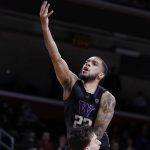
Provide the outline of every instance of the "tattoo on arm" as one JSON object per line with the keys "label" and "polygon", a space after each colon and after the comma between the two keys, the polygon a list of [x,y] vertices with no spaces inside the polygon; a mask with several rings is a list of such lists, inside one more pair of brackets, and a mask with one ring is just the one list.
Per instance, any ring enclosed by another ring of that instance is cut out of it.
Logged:
{"label": "tattoo on arm", "polygon": [[114,110],[116,103],[115,98],[109,93],[106,94],[102,97],[100,106],[97,116],[95,124],[95,130],[97,135],[99,139],[101,139],[110,122],[114,114]]}

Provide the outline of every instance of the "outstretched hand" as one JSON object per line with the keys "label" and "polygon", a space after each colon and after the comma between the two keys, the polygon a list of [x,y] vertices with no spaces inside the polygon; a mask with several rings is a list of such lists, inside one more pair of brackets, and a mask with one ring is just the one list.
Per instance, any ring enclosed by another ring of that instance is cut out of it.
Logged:
{"label": "outstretched hand", "polygon": [[55,11],[51,10],[49,13],[49,9],[50,5],[47,1],[44,1],[41,7],[39,15],[40,15],[40,18],[42,25],[48,25],[49,21],[48,17],[52,15],[51,14]]}

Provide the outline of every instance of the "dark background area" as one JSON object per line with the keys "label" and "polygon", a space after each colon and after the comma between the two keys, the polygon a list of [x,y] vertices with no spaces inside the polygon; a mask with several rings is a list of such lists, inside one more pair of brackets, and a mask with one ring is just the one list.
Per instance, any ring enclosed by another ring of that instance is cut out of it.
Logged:
{"label": "dark background area", "polygon": [[[117,144],[122,149],[133,148],[136,150],[143,150],[143,145],[145,150],[149,150],[150,136],[149,128],[150,118],[150,68],[150,12],[150,4],[148,0],[95,0],[55,0],[49,1],[54,12],[50,21],[50,27],[61,54],[68,64],[71,70],[77,74],[86,58],[92,55],[100,55],[106,62],[111,71],[113,66],[117,71],[115,75],[111,74],[103,84],[116,96],[117,103],[114,116],[108,130],[112,147]],[[24,1],[18,0],[0,0],[0,127],[12,135],[16,141],[16,150],[21,150],[24,146],[30,144],[26,141],[28,138],[28,132],[32,131],[36,133],[37,143],[44,131],[50,131],[53,143],[57,148],[59,138],[61,134],[65,134],[65,126],[63,110],[62,93],[62,89],[56,78],[52,64],[44,45],[43,38],[40,26],[39,12],[42,0],[28,0]],[[135,107],[137,94],[142,92],[142,106],[144,101],[144,107]],[[29,116],[34,117],[30,121]],[[22,146],[25,141],[28,143]],[[117,50],[124,51],[119,53]],[[23,137],[27,134],[26,138]]]}
{"label": "dark background area", "polygon": [[[93,1],[85,0],[81,2],[72,0],[70,1],[64,0],[58,1],[60,0],[56,0],[54,1],[49,1],[51,5],[51,7],[55,12],[53,15],[53,19],[69,22],[76,24],[84,25],[96,28],[99,28],[113,32],[125,33],[126,34],[133,35],[146,38],[150,38],[150,33],[149,28],[150,24],[149,19],[150,19],[149,6],[149,2],[147,2],[145,9],[143,8],[133,7],[132,2],[130,6],[130,7],[126,5],[116,4],[115,9],[113,6],[109,7],[106,5],[108,2],[104,0],[105,1],[98,0],[100,1]],[[0,5],[1,8],[3,8],[15,11],[29,14],[38,16],[40,7],[42,0],[34,1],[36,0],[30,1],[31,0],[22,1],[16,0],[12,1],[6,0],[1,0]],[[124,8],[123,10],[122,7],[126,8],[125,7],[129,9],[129,11],[124,12]],[[134,13],[133,8],[136,10],[140,11],[142,11],[138,13]],[[115,3],[110,3],[113,4]]]}

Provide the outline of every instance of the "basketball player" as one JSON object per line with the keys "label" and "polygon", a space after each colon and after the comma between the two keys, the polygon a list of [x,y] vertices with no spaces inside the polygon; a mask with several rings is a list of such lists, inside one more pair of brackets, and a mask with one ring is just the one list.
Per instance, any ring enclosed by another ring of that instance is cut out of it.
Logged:
{"label": "basketball player", "polygon": [[[48,10],[50,5],[47,1],[44,1],[41,7],[40,14],[41,25],[44,38],[45,44],[54,67],[57,78],[63,88],[63,94],[64,104],[65,116],[67,131],[67,136],[69,139],[71,129],[85,125],[94,126],[98,132],[96,133],[99,139],[102,143],[101,149],[106,150],[110,148],[108,137],[105,132],[113,116],[116,102],[114,96],[109,92],[105,89],[99,85],[100,81],[104,78],[107,73],[107,66],[103,60],[99,57],[95,56],[91,57],[85,61],[80,73],[78,76],[71,71],[65,61],[61,56],[49,28],[49,17],[53,12],[53,10],[49,12]],[[103,134],[97,134],[102,132]],[[103,139],[102,136],[103,135]]]}
{"label": "basketball player", "polygon": [[81,127],[80,127],[72,129],[71,134],[68,140],[70,148],[72,149],[70,150],[99,150],[101,143],[98,139],[92,128],[88,126],[83,126]]}

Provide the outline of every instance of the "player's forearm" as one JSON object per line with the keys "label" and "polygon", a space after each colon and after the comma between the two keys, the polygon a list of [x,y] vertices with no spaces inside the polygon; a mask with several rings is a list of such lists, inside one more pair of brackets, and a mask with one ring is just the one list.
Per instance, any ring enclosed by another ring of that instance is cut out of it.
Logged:
{"label": "player's forearm", "polygon": [[51,32],[48,27],[44,28],[43,26],[42,28],[44,39],[45,45],[52,60],[59,60],[57,59],[61,58],[61,56],[59,52],[56,44],[52,36]]}
{"label": "player's forearm", "polygon": [[114,110],[113,110],[108,113],[101,111],[100,111],[98,115],[98,118],[97,118],[94,126],[97,132],[96,132],[98,137],[99,137],[100,140],[104,134],[104,133],[106,130],[110,122],[111,121],[114,114]]}
{"label": "player's forearm", "polygon": [[99,140],[101,140],[102,136],[103,138],[104,133],[106,130],[108,125],[102,125],[98,126],[93,127],[95,128],[95,132]]}

